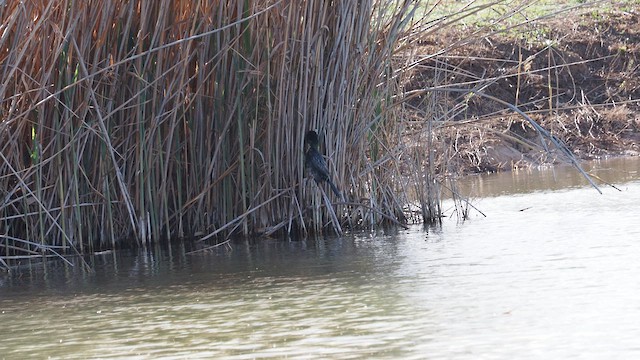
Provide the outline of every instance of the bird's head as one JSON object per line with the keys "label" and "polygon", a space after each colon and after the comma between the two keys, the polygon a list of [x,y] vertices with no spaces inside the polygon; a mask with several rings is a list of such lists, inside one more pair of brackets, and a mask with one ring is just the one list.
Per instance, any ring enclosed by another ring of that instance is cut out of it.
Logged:
{"label": "bird's head", "polygon": [[317,147],[319,142],[319,138],[318,135],[315,131],[311,130],[306,133],[305,138],[305,145],[308,146],[313,147]]}

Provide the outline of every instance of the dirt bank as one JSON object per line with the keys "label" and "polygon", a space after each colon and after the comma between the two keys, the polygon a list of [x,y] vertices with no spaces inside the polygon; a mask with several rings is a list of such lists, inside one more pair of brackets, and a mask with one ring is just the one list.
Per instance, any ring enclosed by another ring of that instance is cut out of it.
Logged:
{"label": "dirt bank", "polygon": [[[511,30],[483,37],[446,51],[443,55],[423,61],[409,86],[409,90],[437,86],[480,89],[483,93],[515,105],[569,146],[580,159],[587,159],[623,155],[638,156],[640,152],[640,21],[640,13],[613,10],[605,13],[586,11],[537,22],[518,31]],[[541,154],[539,138],[533,128],[519,115],[505,109],[504,105],[476,96],[462,96],[458,93],[448,93],[441,96],[416,98],[414,105],[422,111],[436,102],[446,102],[442,108],[451,109],[442,119],[444,124],[436,134],[445,146],[437,151],[446,159],[448,168],[464,172],[496,171],[554,162],[554,157]],[[435,52],[454,40],[468,38],[469,29],[459,28],[436,34],[420,43],[420,53]]]}

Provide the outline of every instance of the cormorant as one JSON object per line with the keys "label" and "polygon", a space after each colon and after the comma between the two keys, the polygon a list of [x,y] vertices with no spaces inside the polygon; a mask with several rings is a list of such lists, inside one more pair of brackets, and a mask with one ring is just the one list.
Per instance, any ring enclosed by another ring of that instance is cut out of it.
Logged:
{"label": "cormorant", "polygon": [[325,180],[331,187],[336,196],[341,197],[340,191],[330,179],[329,171],[325,160],[318,150],[319,144],[318,134],[312,130],[306,133],[305,138],[305,166],[311,174],[318,185]]}

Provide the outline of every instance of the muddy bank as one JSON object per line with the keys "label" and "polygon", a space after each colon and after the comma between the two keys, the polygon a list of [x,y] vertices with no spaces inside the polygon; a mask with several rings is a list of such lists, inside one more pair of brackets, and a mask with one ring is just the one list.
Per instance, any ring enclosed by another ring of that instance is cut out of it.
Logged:
{"label": "muddy bank", "polygon": [[[519,30],[493,34],[464,43],[469,29],[452,29],[425,39],[419,44],[421,53],[435,52],[453,41],[462,40],[462,45],[451,48],[442,55],[425,60],[414,74],[408,89],[422,89],[435,86],[480,89],[483,93],[515,105],[569,146],[579,159],[591,159],[612,156],[638,156],[640,152],[640,23],[640,15],[636,12],[613,11],[602,13],[586,11],[535,23]],[[443,148],[435,149],[447,167],[444,171],[469,172],[497,171],[556,162],[555,156],[541,152],[539,137],[527,121],[498,103],[480,97],[448,93],[444,95],[417,97],[413,105],[425,113],[425,109],[439,106],[451,110],[441,118],[443,125],[434,134]]]}

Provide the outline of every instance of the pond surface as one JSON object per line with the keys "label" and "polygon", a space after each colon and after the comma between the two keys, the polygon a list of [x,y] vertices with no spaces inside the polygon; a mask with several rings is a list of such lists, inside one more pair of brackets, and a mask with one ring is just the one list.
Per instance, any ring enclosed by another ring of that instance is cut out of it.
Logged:
{"label": "pond surface", "polygon": [[640,359],[640,161],[626,159],[592,164],[597,175],[622,191],[602,185],[603,196],[588,186],[569,168],[472,177],[460,182],[460,189],[474,196],[473,202],[487,217],[472,210],[468,221],[461,223],[448,216],[441,227],[425,229],[421,226],[390,233],[379,232],[293,242],[270,240],[237,243],[204,255],[187,255],[181,246],[130,253],[115,253],[89,258],[97,273],[89,274],[55,261],[0,278],[0,358],[13,359],[36,358],[215,358],[238,359],[268,358],[511,359]]}

